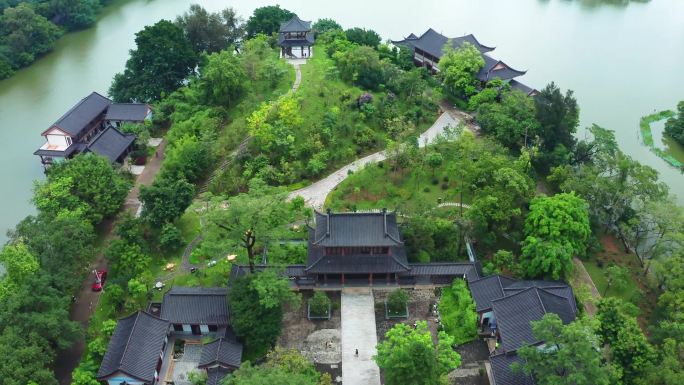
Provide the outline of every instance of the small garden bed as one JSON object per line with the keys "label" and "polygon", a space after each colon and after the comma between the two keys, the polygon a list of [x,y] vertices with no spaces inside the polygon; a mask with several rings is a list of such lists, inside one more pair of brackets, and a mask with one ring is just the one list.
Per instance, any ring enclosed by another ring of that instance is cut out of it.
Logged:
{"label": "small garden bed", "polygon": [[409,317],[408,303],[409,295],[405,290],[401,289],[397,289],[389,294],[385,303],[385,319],[408,319]]}
{"label": "small garden bed", "polygon": [[310,320],[331,320],[332,310],[331,300],[325,292],[321,291],[316,291],[313,296],[308,302],[307,311],[307,318]]}

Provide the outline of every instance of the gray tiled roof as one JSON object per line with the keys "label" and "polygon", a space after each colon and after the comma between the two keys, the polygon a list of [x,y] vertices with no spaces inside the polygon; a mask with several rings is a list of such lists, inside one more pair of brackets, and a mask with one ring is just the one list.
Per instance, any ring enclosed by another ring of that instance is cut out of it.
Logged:
{"label": "gray tiled roof", "polygon": [[437,276],[441,275],[452,276],[460,276],[473,277],[477,278],[477,270],[474,263],[468,262],[435,262],[431,263],[409,263],[410,271],[404,274],[411,276]]}
{"label": "gray tiled roof", "polygon": [[149,105],[141,103],[112,103],[109,107],[105,116],[105,120],[122,121],[142,122],[147,116],[150,110]]}
{"label": "gray tiled roof", "polygon": [[322,256],[308,265],[306,271],[310,273],[342,273],[349,274],[392,273],[405,272],[409,271],[408,263],[405,256],[391,255],[382,255],[358,254],[356,255],[344,255]]}
{"label": "gray tiled roof", "polygon": [[310,244],[334,247],[352,247],[393,246],[402,244],[396,219],[395,213],[383,212],[348,213],[322,213],[316,212],[316,226],[313,239],[310,240]]}
{"label": "gray tiled roof", "polygon": [[52,125],[62,130],[73,136],[78,136],[84,129],[89,127],[89,124],[101,114],[104,113],[112,102],[111,100],[95,92],[94,92],[81,100]]}
{"label": "gray tiled roof", "polygon": [[207,369],[207,380],[206,385],[220,385],[223,379],[231,372],[229,369],[218,367],[212,368]]}
{"label": "gray tiled roof", "polygon": [[87,146],[87,149],[99,155],[108,158],[113,163],[130,148],[137,137],[133,134],[124,134],[114,127],[109,127],[99,133],[91,139]]}
{"label": "gray tiled roof", "polygon": [[243,345],[236,342],[229,341],[223,338],[220,338],[203,346],[200,361],[198,365],[199,368],[205,368],[211,366],[217,365],[225,367],[230,367],[237,368],[240,366],[243,352]]}
{"label": "gray tiled roof", "polygon": [[229,313],[227,301],[227,288],[176,287],[175,287],[165,293],[162,302],[161,317],[173,324],[219,325],[229,325]]}
{"label": "gray tiled roof", "polygon": [[511,88],[522,92],[529,96],[538,94],[537,90],[526,85],[512,78],[509,82]]}
{"label": "gray tiled roof", "polygon": [[548,292],[543,289],[533,287],[511,295],[492,301],[492,307],[496,320],[503,349],[506,353],[515,350],[526,343],[531,344],[539,342],[532,334],[531,322],[540,320],[547,313],[556,313],[566,325],[575,319],[575,311],[569,299]]}
{"label": "gray tiled roof", "polygon": [[[485,61],[484,65],[477,74],[478,79],[482,81],[488,81],[498,77],[502,80],[508,80],[518,76],[524,75],[526,71],[515,70],[502,61],[492,58],[487,55],[481,55]],[[504,68],[494,69],[498,66],[502,66]]]}
{"label": "gray tiled roof", "polygon": [[520,372],[514,372],[511,367],[512,363],[517,363],[521,364],[525,361],[513,352],[512,354],[503,354],[495,355],[490,357],[491,368],[494,381],[493,385],[534,385],[535,383],[532,377]]}
{"label": "gray tiled roof", "polygon": [[504,288],[505,287],[516,281],[510,278],[497,275],[485,277],[471,282],[469,284],[471,293],[476,305],[476,311],[479,312],[485,311],[492,308],[491,301],[505,297]]}
{"label": "gray tiled roof", "polygon": [[511,295],[528,288],[535,287],[542,288],[546,291],[566,298],[570,301],[574,312],[577,313],[576,302],[572,288],[567,283],[560,281],[530,280],[521,280],[519,281],[515,280],[511,284],[504,286],[504,291],[505,295]]}
{"label": "gray tiled roof", "polygon": [[451,44],[453,48],[459,48],[464,42],[468,42],[475,46],[481,53],[492,51],[495,48],[482,45],[472,34],[467,35],[450,39],[431,28],[424,33],[419,37],[415,37],[412,33],[407,39],[400,41],[395,41],[392,43],[399,45],[405,45],[413,49],[417,48],[437,58],[441,58],[444,46],[451,40]]}
{"label": "gray tiled roof", "polygon": [[302,32],[311,30],[311,21],[304,21],[300,19],[296,14],[288,21],[281,23],[280,32]]}
{"label": "gray tiled roof", "polygon": [[165,338],[169,329],[169,322],[145,312],[138,312],[118,321],[96,377],[101,380],[118,372],[122,372],[141,381],[150,382],[154,380],[155,369],[161,353]]}

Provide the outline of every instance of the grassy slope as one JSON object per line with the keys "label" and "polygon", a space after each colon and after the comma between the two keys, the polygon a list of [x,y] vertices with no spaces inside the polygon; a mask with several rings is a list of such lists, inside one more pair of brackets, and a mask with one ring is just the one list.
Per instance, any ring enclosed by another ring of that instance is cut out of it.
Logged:
{"label": "grassy slope", "polygon": [[[334,210],[351,210],[355,208],[359,210],[382,208],[394,209],[402,207],[409,209],[415,208],[423,203],[437,205],[441,197],[441,202],[459,202],[460,194],[459,183],[450,170],[453,170],[453,165],[447,162],[435,170],[435,177],[433,178],[431,169],[422,171],[413,169],[409,170],[391,171],[387,162],[383,162],[380,168],[380,164],[372,164],[350,176],[337,187],[327,198],[326,205]],[[471,197],[464,191],[464,202],[468,203]],[[433,180],[438,180],[438,184],[433,184]],[[443,190],[443,185],[447,187]]]}

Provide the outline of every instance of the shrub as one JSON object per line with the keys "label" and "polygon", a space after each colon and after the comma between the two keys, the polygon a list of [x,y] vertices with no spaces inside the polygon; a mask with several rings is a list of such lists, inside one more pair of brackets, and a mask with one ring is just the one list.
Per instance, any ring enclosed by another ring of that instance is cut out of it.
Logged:
{"label": "shrub", "polygon": [[391,313],[405,313],[409,297],[408,292],[402,289],[398,289],[393,291],[389,294],[387,298],[387,302],[388,308]]}
{"label": "shrub", "polygon": [[423,190],[424,193],[428,193],[432,190],[428,187],[425,187]]}
{"label": "shrub", "polygon": [[438,185],[439,183],[439,179],[435,178],[434,177],[431,181],[432,184],[434,185]]}
{"label": "shrub", "polygon": [[161,248],[167,251],[175,250],[182,246],[183,241],[181,231],[174,224],[168,223],[163,226],[159,240]]}
{"label": "shrub", "polygon": [[309,308],[312,315],[320,316],[327,315],[330,305],[331,305],[331,301],[326,293],[322,291],[316,291],[312,297],[309,302]]}
{"label": "shrub", "polygon": [[442,321],[442,325],[447,334],[453,336],[455,344],[461,344],[473,340],[477,335],[477,315],[473,300],[464,280],[456,279],[453,283],[451,287],[444,288],[439,305],[439,310]]}
{"label": "shrub", "polygon": [[443,190],[447,190],[449,187],[448,183],[442,183],[441,185],[441,189]]}

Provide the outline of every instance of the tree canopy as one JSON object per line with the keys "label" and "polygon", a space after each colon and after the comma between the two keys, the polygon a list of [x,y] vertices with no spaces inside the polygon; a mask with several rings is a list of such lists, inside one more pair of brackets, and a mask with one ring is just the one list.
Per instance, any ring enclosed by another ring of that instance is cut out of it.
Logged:
{"label": "tree canopy", "polygon": [[356,44],[368,46],[373,48],[377,48],[381,41],[381,39],[378,33],[370,29],[366,29],[355,27],[356,28],[347,29],[345,32],[347,39],[351,42]]}
{"label": "tree canopy", "polygon": [[384,377],[386,385],[401,385],[405,384],[426,385],[438,384],[447,373],[460,365],[461,361],[459,354],[452,350],[453,338],[440,330],[437,347],[433,343],[432,337],[425,321],[418,321],[415,328],[402,323],[397,324],[385,334],[385,339],[377,345],[377,354],[374,358],[380,368],[384,370]]}
{"label": "tree canopy", "polygon": [[198,57],[181,27],[167,20],[162,20],[151,26],[147,26],[135,35],[136,49],[131,50],[124,72],[115,75],[108,94],[117,102],[128,102],[132,101],[145,102],[157,100],[164,94],[175,91],[194,70],[198,62]]}
{"label": "tree canopy", "polygon": [[541,320],[532,322],[533,335],[537,340],[544,341],[545,349],[537,346],[524,346],[518,350],[518,355],[524,359],[524,364],[514,366],[514,370],[520,370],[528,375],[532,375],[538,385],[604,385],[615,384],[619,378],[616,370],[611,366],[605,364],[600,353],[596,348],[599,342],[587,320],[579,320],[564,326],[559,316],[554,313],[547,313]]}
{"label": "tree canopy", "polygon": [[447,92],[459,98],[466,98],[476,93],[479,82],[476,77],[477,73],[485,64],[481,54],[477,48],[468,42],[464,42],[459,48],[455,50],[448,44],[439,62],[440,75],[442,79]]}
{"label": "tree canopy", "polygon": [[296,14],[286,9],[280,8],[280,4],[273,6],[267,6],[256,8],[253,13],[247,21],[246,26],[246,30],[248,38],[254,37],[259,34],[271,35],[278,32],[282,23],[291,19]]}
{"label": "tree canopy", "polygon": [[233,8],[226,8],[218,12],[211,13],[198,4],[192,4],[189,10],[182,15],[177,17],[175,23],[182,28],[187,39],[193,49],[197,54],[204,53],[210,54],[224,50],[226,50],[231,46],[237,46],[240,42],[244,33],[244,25],[242,20]]}
{"label": "tree canopy", "polygon": [[584,256],[587,248],[587,242],[591,233],[586,201],[572,193],[564,193],[548,197],[538,197],[532,200],[530,207],[530,211],[525,220],[525,238],[522,249],[522,266],[528,276],[533,277],[547,276],[557,280],[564,276],[572,270],[572,258],[576,256]]}

